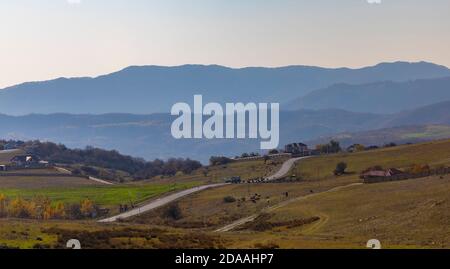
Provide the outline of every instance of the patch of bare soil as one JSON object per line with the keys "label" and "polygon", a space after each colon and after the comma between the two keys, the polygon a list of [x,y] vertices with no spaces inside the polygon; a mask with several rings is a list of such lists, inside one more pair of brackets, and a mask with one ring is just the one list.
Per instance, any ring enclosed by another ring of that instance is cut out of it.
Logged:
{"label": "patch of bare soil", "polygon": [[320,220],[320,217],[314,216],[309,218],[292,220],[280,222],[273,222],[269,221],[273,214],[266,213],[259,216],[253,221],[245,224],[238,228],[238,230],[250,230],[262,232],[265,231],[269,231],[275,228],[279,228],[283,227],[288,228],[293,228],[300,227],[306,225],[311,224]]}

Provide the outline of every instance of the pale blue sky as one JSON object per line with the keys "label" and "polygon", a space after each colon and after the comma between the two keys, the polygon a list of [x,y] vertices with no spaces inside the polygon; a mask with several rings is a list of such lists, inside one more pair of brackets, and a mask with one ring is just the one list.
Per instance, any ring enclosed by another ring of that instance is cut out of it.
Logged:
{"label": "pale blue sky", "polygon": [[425,60],[450,66],[450,0],[382,0],[382,4],[368,4],[367,0],[135,0],[83,0],[78,4],[69,4],[67,0],[0,0],[0,87],[33,80],[41,80],[64,76],[92,76],[112,72],[130,65],[177,65],[189,63],[218,64],[234,67],[253,66],[279,66],[297,64],[333,67],[357,67],[375,64],[379,62],[400,60],[413,61]]}

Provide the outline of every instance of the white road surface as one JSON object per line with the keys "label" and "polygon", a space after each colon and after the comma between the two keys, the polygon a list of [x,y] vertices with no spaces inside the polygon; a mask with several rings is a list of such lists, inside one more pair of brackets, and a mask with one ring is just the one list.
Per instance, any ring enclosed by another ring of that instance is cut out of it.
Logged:
{"label": "white road surface", "polygon": [[208,189],[220,187],[230,184],[226,183],[221,183],[219,184],[214,184],[196,187],[178,192],[152,201],[147,204],[129,211],[112,217],[101,220],[98,222],[107,223],[114,222],[120,219],[124,219],[139,215],[141,214],[160,207],[168,204],[185,196]]}
{"label": "white road surface", "polygon": [[283,164],[279,171],[278,170],[275,174],[268,177],[266,179],[270,181],[271,180],[276,180],[282,178],[287,175],[296,162],[302,160],[302,159],[311,158],[309,157],[301,157],[297,158],[294,158],[290,159],[283,163]]}
{"label": "white road surface", "polygon": [[90,180],[94,181],[98,183],[100,183],[106,185],[114,185],[114,183],[110,182],[100,179],[93,177],[90,176],[89,179]]}

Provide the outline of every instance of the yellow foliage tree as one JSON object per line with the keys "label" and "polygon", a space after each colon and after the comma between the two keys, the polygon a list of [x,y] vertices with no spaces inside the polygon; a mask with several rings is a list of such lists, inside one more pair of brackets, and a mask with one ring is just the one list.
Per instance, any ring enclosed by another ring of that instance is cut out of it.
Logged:
{"label": "yellow foliage tree", "polygon": [[417,174],[426,173],[430,171],[430,167],[427,165],[423,165],[418,164],[414,165],[411,172],[414,174]]}
{"label": "yellow foliage tree", "polygon": [[7,213],[6,210],[7,197],[4,194],[0,194],[0,217],[5,217]]}
{"label": "yellow foliage tree", "polygon": [[37,215],[37,207],[35,202],[33,201],[29,201],[25,200],[20,197],[16,197],[18,198],[13,199],[9,205],[9,210],[8,208],[9,214],[10,216],[20,218],[35,218]]}
{"label": "yellow foliage tree", "polygon": [[95,212],[95,209],[94,204],[91,200],[87,199],[86,199],[81,202],[81,206],[80,210],[82,214],[86,217],[92,217]]}
{"label": "yellow foliage tree", "polygon": [[65,207],[63,203],[59,202],[60,203],[57,203],[54,209],[52,218],[55,218],[60,219],[65,218]]}

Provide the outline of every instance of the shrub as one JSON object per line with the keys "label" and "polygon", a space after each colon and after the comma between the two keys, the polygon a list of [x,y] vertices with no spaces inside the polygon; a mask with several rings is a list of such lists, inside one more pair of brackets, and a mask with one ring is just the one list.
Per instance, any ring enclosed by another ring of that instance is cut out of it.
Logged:
{"label": "shrub", "polygon": [[411,170],[412,175],[413,174],[417,174],[426,173],[430,172],[430,167],[427,165],[420,165],[416,164],[416,166],[415,164]]}
{"label": "shrub", "polygon": [[344,162],[340,162],[336,165],[336,169],[334,170],[334,174],[336,175],[340,175],[345,174],[345,172],[347,168],[347,164]]}
{"label": "shrub", "polygon": [[91,200],[87,199],[86,199],[81,202],[80,209],[82,216],[86,217],[87,218],[91,218],[96,216],[96,210],[94,204]]}
{"label": "shrub", "polygon": [[81,205],[79,204],[72,204],[68,209],[67,214],[68,212],[69,218],[78,220],[83,218],[83,215],[81,211]]}
{"label": "shrub", "polygon": [[227,196],[223,198],[223,201],[226,203],[232,203],[236,202],[236,198],[235,198],[232,196]]}
{"label": "shrub", "polygon": [[215,166],[224,165],[229,163],[232,162],[232,159],[226,157],[220,156],[212,156],[210,159],[210,165]]}
{"label": "shrub", "polygon": [[182,212],[178,204],[176,203],[177,204],[172,204],[165,210],[163,215],[165,218],[169,218],[174,220],[178,220],[182,218]]}

